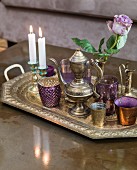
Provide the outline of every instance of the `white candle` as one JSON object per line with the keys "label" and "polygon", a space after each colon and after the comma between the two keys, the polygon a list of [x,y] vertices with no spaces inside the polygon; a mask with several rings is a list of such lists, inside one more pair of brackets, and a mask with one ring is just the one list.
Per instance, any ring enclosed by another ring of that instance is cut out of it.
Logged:
{"label": "white candle", "polygon": [[39,68],[41,69],[45,69],[47,67],[46,64],[46,54],[45,41],[45,37],[42,37],[42,31],[40,27],[39,28],[39,37],[41,38],[38,38],[38,42],[39,56]]}
{"label": "white candle", "polygon": [[33,28],[31,24],[30,26],[29,30],[30,28],[30,33],[28,34],[29,48],[29,52],[30,64],[35,64],[37,62],[36,57],[36,47],[35,34],[33,32]]}

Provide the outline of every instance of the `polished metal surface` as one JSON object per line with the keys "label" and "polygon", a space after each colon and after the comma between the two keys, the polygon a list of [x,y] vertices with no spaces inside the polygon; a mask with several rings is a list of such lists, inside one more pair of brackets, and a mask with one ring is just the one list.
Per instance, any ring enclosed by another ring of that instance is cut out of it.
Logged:
{"label": "polished metal surface", "polygon": [[106,104],[101,102],[96,102],[94,103],[93,103],[90,105],[92,116],[93,125],[99,127],[103,127],[105,122],[106,112]]}
{"label": "polished metal surface", "polygon": [[[122,126],[118,124],[116,119],[110,121],[106,121],[106,123],[103,128],[96,128],[92,123],[92,117],[90,116],[89,115],[86,119],[82,118],[72,117],[72,116],[68,114],[68,110],[73,106],[73,104],[65,103],[64,99],[62,98],[61,102],[59,107],[50,108],[44,107],[42,105],[39,96],[35,95],[32,94],[34,93],[29,93],[28,89],[31,84],[31,73],[29,72],[25,74],[24,74],[13,79],[3,84],[2,97],[2,102],[21,109],[28,112],[38,116],[52,122],[60,125],[75,132],[77,132],[81,134],[90,138],[96,139],[113,138],[133,137],[137,137],[137,127],[136,123],[132,126]],[[87,105],[91,104],[94,100],[93,101],[92,97],[90,101],[88,101]],[[137,91],[135,88],[134,90],[137,95]]]}

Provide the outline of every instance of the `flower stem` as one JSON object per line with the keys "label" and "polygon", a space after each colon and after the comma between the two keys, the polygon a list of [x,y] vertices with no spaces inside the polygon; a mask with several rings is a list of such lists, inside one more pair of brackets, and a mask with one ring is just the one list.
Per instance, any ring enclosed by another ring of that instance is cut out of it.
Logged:
{"label": "flower stem", "polygon": [[119,39],[119,35],[116,35],[115,41],[113,45],[112,45],[110,49],[113,49],[117,43],[118,39]]}

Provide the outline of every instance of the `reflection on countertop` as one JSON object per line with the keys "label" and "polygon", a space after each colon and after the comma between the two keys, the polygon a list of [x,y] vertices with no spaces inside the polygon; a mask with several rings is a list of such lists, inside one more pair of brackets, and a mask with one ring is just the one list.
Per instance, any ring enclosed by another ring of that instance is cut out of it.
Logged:
{"label": "reflection on countertop", "polygon": [[[39,169],[42,170],[46,169],[53,170],[62,170],[66,169],[77,170],[91,170],[91,166],[93,170],[107,169],[118,170],[124,168],[127,170],[132,170],[136,169],[137,165],[136,157],[137,157],[137,138],[127,139],[117,139],[95,140],[90,139],[51,123],[47,121],[12,107],[8,106],[4,104],[0,103],[0,137],[1,135],[0,144],[0,154],[1,158],[0,165],[2,170],[8,169],[13,170],[28,170],[32,169],[35,170]],[[7,114],[7,117],[5,118],[4,114]]]}
{"label": "reflection on countertop", "polygon": [[41,159],[44,165],[47,166],[48,166],[50,159],[50,153],[49,138],[49,134],[48,132],[43,130],[41,131],[42,130],[38,127],[34,125],[33,124],[33,129],[34,145],[34,152],[36,159]]}

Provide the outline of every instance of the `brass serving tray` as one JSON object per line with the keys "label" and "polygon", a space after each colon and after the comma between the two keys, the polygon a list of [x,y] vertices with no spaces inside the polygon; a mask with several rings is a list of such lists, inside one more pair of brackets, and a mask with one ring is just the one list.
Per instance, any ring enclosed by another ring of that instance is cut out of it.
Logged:
{"label": "brass serving tray", "polygon": [[[73,104],[65,101],[63,97],[61,99],[60,105],[57,107],[51,108],[47,108],[43,106],[40,100],[39,95],[35,95],[29,92],[28,89],[31,85],[31,73],[29,72],[24,74],[23,74],[3,84],[2,93],[2,102],[20,109],[38,116],[66,128],[83,135],[93,139],[114,138],[122,138],[133,137],[137,137],[137,121],[134,125],[130,126],[122,126],[118,124],[117,123],[116,117],[114,115],[114,119],[109,120],[109,118],[106,122],[106,123],[103,128],[98,128],[92,125],[92,118],[90,115],[87,119],[72,117],[72,116],[68,114],[68,110]],[[90,104],[94,101],[93,100],[92,98],[86,103]],[[137,91],[136,89],[132,89],[136,93],[137,95]]]}

